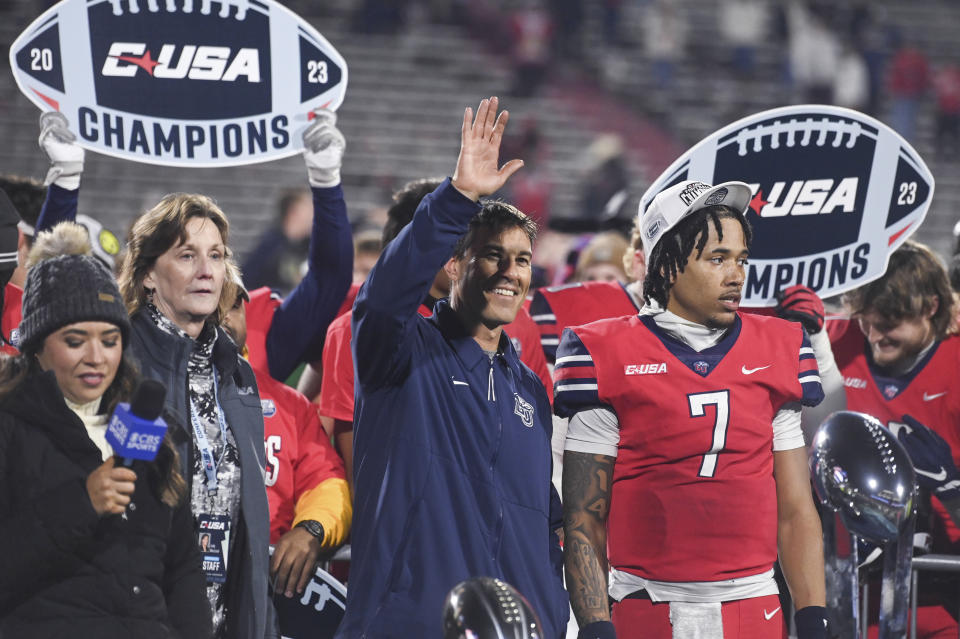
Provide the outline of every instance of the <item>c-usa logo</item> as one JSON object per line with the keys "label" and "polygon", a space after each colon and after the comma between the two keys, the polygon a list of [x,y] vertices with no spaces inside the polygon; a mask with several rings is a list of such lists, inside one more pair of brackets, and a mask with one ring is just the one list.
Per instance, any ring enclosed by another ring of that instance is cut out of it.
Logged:
{"label": "c-usa logo", "polygon": [[515,392],[515,406],[514,410],[515,414],[519,416],[526,427],[532,428],[533,426],[534,407]]}
{"label": "c-usa logo", "polygon": [[277,411],[276,406],[273,400],[269,399],[261,399],[261,405],[263,417],[269,418],[274,416]]}

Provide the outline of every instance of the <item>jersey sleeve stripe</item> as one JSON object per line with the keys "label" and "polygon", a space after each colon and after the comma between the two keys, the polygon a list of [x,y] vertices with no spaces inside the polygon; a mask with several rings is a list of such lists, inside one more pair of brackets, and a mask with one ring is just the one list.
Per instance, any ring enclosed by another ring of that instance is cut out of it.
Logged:
{"label": "jersey sleeve stripe", "polygon": [[582,379],[596,379],[596,372],[594,366],[580,366],[576,367],[556,368],[554,374],[555,381],[563,380]]}
{"label": "jersey sleeve stripe", "polygon": [[574,391],[593,390],[597,390],[599,386],[595,383],[577,383],[559,384],[559,383],[555,385],[555,393]]}
{"label": "jersey sleeve stripe", "polygon": [[817,406],[824,398],[819,371],[815,355],[807,333],[803,331],[802,343],[798,353],[798,380],[802,389],[801,404],[805,406]]}
{"label": "jersey sleeve stripe", "polygon": [[534,295],[529,310],[530,314],[538,328],[541,340],[541,346],[548,363],[552,364],[556,356],[556,349],[559,343],[559,333],[556,323],[556,315],[542,292],[538,290]]}
{"label": "jersey sleeve stripe", "polygon": [[569,417],[582,410],[599,405],[598,384],[591,354],[575,332],[569,328],[564,330],[557,352],[557,366],[554,372],[556,381],[554,387],[555,402],[554,406],[556,414],[562,417]]}

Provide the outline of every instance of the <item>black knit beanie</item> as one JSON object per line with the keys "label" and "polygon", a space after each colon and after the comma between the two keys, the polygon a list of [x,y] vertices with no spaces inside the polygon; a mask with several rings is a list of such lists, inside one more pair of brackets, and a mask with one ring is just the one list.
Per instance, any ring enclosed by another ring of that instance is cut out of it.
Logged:
{"label": "black knit beanie", "polygon": [[90,321],[100,321],[112,323],[118,326],[122,332],[124,349],[128,345],[130,330],[129,318],[114,277],[95,258],[85,255],[63,255],[40,261],[29,269],[22,301],[22,320],[20,326],[20,351],[26,353],[33,353],[40,350],[42,340],[51,333],[69,324]]}

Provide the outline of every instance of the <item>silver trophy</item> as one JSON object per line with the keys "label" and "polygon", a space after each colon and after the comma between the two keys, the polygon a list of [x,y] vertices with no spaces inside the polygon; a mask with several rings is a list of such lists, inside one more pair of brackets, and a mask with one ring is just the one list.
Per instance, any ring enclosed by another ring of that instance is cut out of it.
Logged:
{"label": "silver trophy", "polygon": [[[816,492],[820,501],[823,522],[827,588],[827,606],[831,637],[859,638],[860,605],[857,572],[857,536],[882,547],[883,567],[879,623],[879,639],[906,637],[910,576],[917,493],[915,472],[908,455],[895,436],[872,416],[851,411],[842,411],[830,415],[816,432],[810,454],[811,471]],[[850,535],[848,544],[836,524],[837,516]]]}

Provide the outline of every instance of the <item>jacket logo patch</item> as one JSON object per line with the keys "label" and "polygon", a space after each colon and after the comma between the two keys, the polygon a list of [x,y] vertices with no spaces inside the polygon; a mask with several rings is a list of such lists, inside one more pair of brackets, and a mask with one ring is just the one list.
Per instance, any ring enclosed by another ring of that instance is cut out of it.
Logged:
{"label": "jacket logo patch", "polygon": [[274,402],[270,399],[261,399],[261,405],[263,417],[267,418],[276,415],[276,407]]}
{"label": "jacket logo patch", "polygon": [[515,404],[514,413],[520,417],[524,425],[529,428],[533,428],[534,407],[529,403],[517,394],[515,392]]}
{"label": "jacket logo patch", "polygon": [[667,372],[667,364],[663,362],[659,363],[645,364],[635,364],[625,365],[624,370],[624,375],[629,376],[635,375],[658,374]]}

